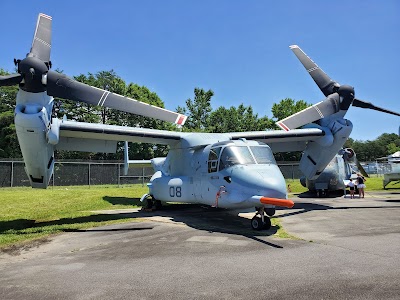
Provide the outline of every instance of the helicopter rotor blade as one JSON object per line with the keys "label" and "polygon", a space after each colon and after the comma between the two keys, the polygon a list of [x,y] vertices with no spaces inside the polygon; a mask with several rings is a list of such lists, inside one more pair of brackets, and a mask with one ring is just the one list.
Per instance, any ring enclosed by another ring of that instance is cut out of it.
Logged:
{"label": "helicopter rotor blade", "polygon": [[349,163],[355,163],[359,171],[363,176],[368,177],[370,177],[369,176],[358,160],[355,151],[351,148],[344,148],[346,149],[342,149],[339,153],[340,154],[344,157],[342,158]]}
{"label": "helicopter rotor blade", "polygon": [[369,176],[365,170],[357,159],[355,159],[355,162],[357,167],[361,174],[365,177],[369,177]]}
{"label": "helicopter rotor blade", "polygon": [[294,53],[303,65],[312,78],[318,86],[325,96],[327,96],[335,92],[335,89],[339,87],[339,83],[334,81],[321,69],[319,67],[310,57],[306,55],[299,46],[295,45],[288,46]]}
{"label": "helicopter rotor blade", "polygon": [[30,52],[27,56],[33,56],[38,58],[44,62],[50,62],[51,38],[52,33],[51,29],[52,21],[52,17],[44,14],[40,12],[37,22],[33,40]]}
{"label": "helicopter rotor blade", "polygon": [[[316,83],[327,99],[297,114],[291,116],[281,121],[277,122],[277,125],[285,130],[288,130],[299,127],[338,112],[339,110],[343,112],[342,117],[344,116],[351,105],[358,107],[371,109],[399,116],[400,114],[387,109],[376,106],[371,103],[355,98],[355,93],[354,88],[348,85],[341,85],[337,82],[333,80],[308,56],[302,50],[298,45],[291,45],[290,48],[303,65],[307,71]],[[329,102],[326,100],[336,94],[340,97],[334,96],[335,102]],[[335,103],[334,107],[330,106],[329,103]],[[317,113],[320,113],[320,118],[318,117]]]}
{"label": "helicopter rotor blade", "polygon": [[373,104],[369,102],[363,101],[355,98],[352,104],[353,106],[357,107],[370,109],[382,112],[395,115],[400,116],[400,114],[396,112],[383,108],[376,106]]}
{"label": "helicopter rotor blade", "polygon": [[50,70],[47,75],[47,94],[51,96],[82,102],[94,105],[98,105],[148,117],[154,118],[182,125],[185,123],[187,116],[158,107],[126,97],[104,90],[84,84],[66,76],[66,75]]}
{"label": "helicopter rotor blade", "polygon": [[276,124],[281,128],[286,131],[297,128],[333,114],[339,110],[339,104],[340,98],[338,92],[330,95],[324,100],[307,108],[284,119],[277,122]]}
{"label": "helicopter rotor blade", "polygon": [[22,75],[18,73],[14,73],[16,74],[4,75],[6,76],[0,76],[0,86],[9,86],[19,84],[22,80]]}

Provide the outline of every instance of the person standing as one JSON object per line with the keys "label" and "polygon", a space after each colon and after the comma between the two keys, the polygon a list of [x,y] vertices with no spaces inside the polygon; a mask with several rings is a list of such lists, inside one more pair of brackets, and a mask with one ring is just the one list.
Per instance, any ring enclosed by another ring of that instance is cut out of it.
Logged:
{"label": "person standing", "polygon": [[359,191],[359,198],[364,198],[365,194],[364,190],[366,187],[365,183],[366,179],[360,174],[358,172],[357,176],[358,174],[357,181],[357,187]]}
{"label": "person standing", "polygon": [[350,193],[350,198],[353,199],[354,199],[355,185],[351,178],[350,179],[350,180],[347,185],[349,187]]}

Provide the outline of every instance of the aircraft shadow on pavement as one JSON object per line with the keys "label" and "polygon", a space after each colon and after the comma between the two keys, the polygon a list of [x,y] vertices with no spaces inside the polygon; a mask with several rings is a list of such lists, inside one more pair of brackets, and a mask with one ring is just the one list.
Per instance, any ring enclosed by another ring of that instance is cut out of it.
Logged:
{"label": "aircraft shadow on pavement", "polygon": [[[293,194],[300,198],[317,198],[316,193],[314,192],[308,191],[297,194]],[[338,198],[343,197],[343,193],[342,191],[338,191],[336,192],[330,192],[328,196],[325,196],[318,199],[328,198],[326,199],[334,198]]]}
{"label": "aircraft shadow on pavement", "polygon": [[[169,218],[173,222],[183,223],[192,228],[199,230],[210,232],[218,232],[226,234],[240,235],[272,247],[281,248],[280,246],[262,239],[259,237],[266,236],[273,236],[278,230],[280,226],[271,226],[270,230],[254,231],[250,226],[250,220],[238,216],[228,212],[224,209],[212,208],[204,205],[196,204],[181,204],[169,203],[154,211],[142,211],[135,213],[135,217],[142,218],[156,217],[157,216]],[[102,198],[114,204],[120,204],[118,199],[106,196]],[[134,203],[140,199],[134,199]],[[130,199],[131,203],[132,205],[132,199]]]}

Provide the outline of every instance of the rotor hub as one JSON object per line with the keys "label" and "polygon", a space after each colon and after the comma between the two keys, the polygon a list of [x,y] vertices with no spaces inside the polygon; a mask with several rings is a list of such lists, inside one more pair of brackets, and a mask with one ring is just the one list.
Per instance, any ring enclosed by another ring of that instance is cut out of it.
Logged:
{"label": "rotor hub", "polygon": [[24,59],[18,62],[18,71],[22,76],[23,80],[20,84],[20,88],[26,91],[35,93],[42,92],[46,90],[45,86],[42,84],[42,80],[43,76],[47,73],[49,69],[47,64],[38,58],[34,57],[29,57],[29,56]]}
{"label": "rotor hub", "polygon": [[354,87],[347,85],[341,85],[337,90],[338,95],[339,93],[340,99],[340,109],[343,110],[348,110],[348,109],[351,105],[354,99],[355,94]]}

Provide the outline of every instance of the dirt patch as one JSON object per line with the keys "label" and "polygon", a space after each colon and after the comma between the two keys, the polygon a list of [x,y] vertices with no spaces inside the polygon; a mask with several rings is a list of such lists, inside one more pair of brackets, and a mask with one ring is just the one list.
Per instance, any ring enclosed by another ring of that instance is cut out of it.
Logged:
{"label": "dirt patch", "polygon": [[13,256],[17,256],[21,255],[23,251],[28,251],[34,248],[37,248],[42,245],[48,243],[52,240],[47,237],[45,238],[36,239],[34,240],[17,244],[0,248],[0,253],[4,253]]}

